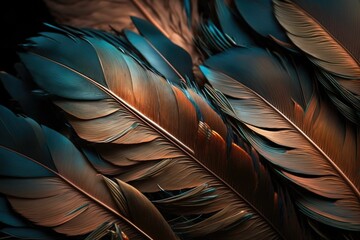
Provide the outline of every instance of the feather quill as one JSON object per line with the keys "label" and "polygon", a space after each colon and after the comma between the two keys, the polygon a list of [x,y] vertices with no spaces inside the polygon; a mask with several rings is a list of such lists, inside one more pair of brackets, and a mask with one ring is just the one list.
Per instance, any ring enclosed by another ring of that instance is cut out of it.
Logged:
{"label": "feather quill", "polygon": [[274,0],[274,9],[276,17],[280,23],[285,29],[289,37],[293,43],[309,56],[310,60],[326,72],[320,77],[320,81],[328,92],[331,99],[342,114],[357,125],[360,121],[360,92],[358,91],[360,84],[360,45],[353,42],[360,37],[360,29],[358,23],[360,20],[360,3],[357,1],[341,1],[341,7],[343,10],[339,11],[339,1],[321,1],[316,4],[312,1],[302,0],[291,1],[285,0]]}
{"label": "feather quill", "polygon": [[[65,34],[46,32],[39,37],[31,39],[33,45],[28,47],[27,52],[20,55],[22,60],[32,74],[36,82],[44,89],[60,98],[54,99],[55,103],[67,113],[69,122],[80,137],[92,143],[99,154],[91,156],[97,169],[130,183],[142,192],[151,192],[179,190],[186,192],[156,203],[161,206],[167,206],[175,213],[183,215],[206,214],[200,222],[185,221],[174,223],[174,229],[193,237],[213,237],[232,238],[241,234],[244,239],[277,239],[301,230],[286,193],[279,189],[274,190],[269,174],[257,157],[248,147],[242,148],[229,140],[227,128],[220,117],[194,89],[176,87],[168,83],[161,77],[139,65],[133,58],[124,54],[114,46],[99,38],[84,36],[75,39]],[[76,50],[83,47],[91,51],[84,53]],[[98,55],[89,62],[87,55]],[[279,212],[280,205],[288,210]],[[285,229],[282,222],[290,222]],[[77,60],[73,61],[73,54],[77,55]]]}
{"label": "feather quill", "polygon": [[360,231],[360,179],[358,174],[359,164],[359,146],[357,132],[351,125],[345,123],[315,91],[311,86],[311,75],[301,68],[301,63],[297,61],[295,70],[291,62],[284,57],[280,57],[281,65],[275,56],[263,50],[249,49],[245,50],[234,49],[211,58],[204,63],[214,70],[204,67],[202,69],[204,74],[212,85],[229,97],[230,107],[222,103],[224,111],[236,119],[245,137],[258,152],[271,162],[281,175],[307,191],[301,191],[297,204],[305,214],[323,223],[339,228],[354,231]]}
{"label": "feather quill", "polygon": [[[0,184],[0,192],[6,196],[14,210],[35,224],[41,226],[50,227],[57,232],[69,236],[84,235],[94,230],[105,222],[119,223],[132,239],[150,239],[154,238],[177,239],[170,227],[150,201],[149,201],[136,190],[125,183],[119,182],[123,186],[121,191],[124,196],[132,196],[132,201],[123,200],[123,208],[118,208],[109,191],[102,176],[96,172],[88,161],[72,144],[68,139],[56,132],[44,126],[39,125],[31,119],[17,116],[5,108],[0,106],[1,123],[0,128],[0,173],[1,177]],[[154,219],[145,223],[143,219],[138,216],[143,214]]]}

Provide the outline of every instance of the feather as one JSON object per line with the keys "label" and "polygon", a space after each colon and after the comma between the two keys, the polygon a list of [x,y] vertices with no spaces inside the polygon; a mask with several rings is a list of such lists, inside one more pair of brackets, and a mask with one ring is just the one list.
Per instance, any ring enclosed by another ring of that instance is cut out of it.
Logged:
{"label": "feather", "polygon": [[[62,115],[58,112],[56,108],[47,98],[46,93],[38,88],[34,83],[30,81],[29,76],[19,76],[23,78],[21,79],[13,76],[9,74],[4,72],[0,72],[0,81],[3,85],[5,89],[9,94],[16,107],[14,107],[15,111],[19,112],[28,116],[40,123],[52,128],[56,129],[64,135],[69,135],[69,130],[64,123],[64,119]],[[19,71],[18,73],[24,72],[24,66],[20,66],[18,63],[17,68]]]}
{"label": "feather", "polygon": [[[293,235],[295,231],[303,234],[287,193],[274,185],[265,166],[261,164],[256,153],[246,146],[241,148],[229,139],[229,133],[222,119],[194,89],[177,87],[167,83],[163,78],[148,70],[107,42],[99,38],[85,36],[74,38],[64,34],[45,32],[30,41],[34,44],[28,47],[26,52],[20,54],[22,60],[32,74],[36,83],[45,90],[58,97],[53,101],[67,113],[67,117],[77,134],[83,139],[92,143],[99,155],[86,153],[98,170],[129,183],[144,193],[180,191],[180,194],[158,200],[157,204],[175,214],[186,217],[184,221],[177,221],[174,225],[174,230],[191,237],[220,237],[224,239],[231,239],[240,234],[245,239],[275,239]],[[203,214],[197,221],[187,220],[194,215]],[[94,54],[98,55],[95,59],[87,60]],[[78,56],[74,62],[72,55]],[[287,211],[279,211],[281,206]]]}
{"label": "feather", "polygon": [[11,236],[16,238],[25,239],[46,239],[50,240],[53,239],[57,239],[54,236],[54,232],[51,232],[47,229],[37,227],[32,224],[24,219],[17,215],[11,207],[5,196],[0,195],[0,223],[3,225],[0,225],[0,232],[10,237]]}
{"label": "feather", "polygon": [[[360,123],[360,112],[359,108],[360,100],[360,92],[353,89],[359,89],[360,83],[360,45],[353,42],[360,37],[360,29],[358,23],[360,20],[360,3],[357,1],[342,1],[341,6],[339,1],[320,1],[315,4],[311,1],[303,0],[290,1],[286,0],[274,0],[274,8],[276,17],[280,23],[286,30],[289,37],[294,44],[307,54],[311,61],[322,69],[327,72],[322,78],[327,78],[326,82],[320,81],[328,91],[330,97],[343,115],[355,123]],[[345,10],[339,12],[340,7]]]}
{"label": "feather", "polygon": [[285,46],[289,45],[290,41],[284,32],[273,14],[272,7],[272,0],[235,0],[235,4],[237,9],[241,16],[252,29],[261,36],[267,38],[273,39],[277,42]]}
{"label": "feather", "polygon": [[[133,21],[138,31],[147,39],[150,44],[172,69],[175,72],[176,78],[181,78],[184,83],[186,78],[193,80],[192,68],[193,66],[191,56],[183,49],[173,43],[166,37],[154,26],[149,22],[139,18],[132,17],[132,21]],[[154,54],[147,55],[146,52],[140,51],[143,56],[150,60],[154,58]],[[163,68],[155,68],[158,72],[162,73]],[[134,47],[138,46],[138,44],[133,44]],[[165,78],[168,76],[164,74]]]}
{"label": "feather", "polygon": [[216,0],[215,2],[215,6],[218,19],[221,27],[223,31],[226,35],[230,36],[237,45],[242,46],[249,46],[254,45],[254,42],[250,35],[245,31],[245,26],[241,26],[244,24],[241,24],[240,20],[235,17],[235,15],[230,9],[225,2],[225,0]]}
{"label": "feather", "polygon": [[293,63],[287,58],[278,56],[280,61],[274,55],[261,49],[235,49],[212,57],[204,63],[212,69],[202,67],[204,74],[212,85],[227,96],[231,106],[224,109],[239,122],[239,127],[246,138],[257,151],[273,164],[278,173],[305,191],[300,191],[296,202],[302,212],[314,219],[328,225],[338,228],[353,231],[360,231],[360,196],[359,192],[360,180],[358,173],[359,166],[359,144],[356,129],[342,120],[315,90],[312,86],[311,76],[298,60]]}
{"label": "feather", "polygon": [[32,88],[29,83],[29,81],[22,80],[15,77],[5,72],[0,72],[0,80],[5,89],[12,97],[12,98],[18,102],[24,112],[29,116],[38,121],[43,118],[42,115],[44,115],[42,111],[49,108],[49,104],[45,104],[41,101],[33,94],[31,94]]}
{"label": "feather", "polygon": [[208,20],[207,22],[201,23],[195,41],[199,49],[204,54],[202,55],[207,56],[207,57],[226,50],[232,47],[236,46],[236,43],[228,36],[221,32],[211,20]]}
{"label": "feather", "polygon": [[45,233],[36,229],[37,228],[32,227],[14,228],[10,227],[6,227],[0,230],[2,232],[8,236],[1,238],[4,239],[31,239],[44,240],[48,240],[57,239],[50,235]]}
{"label": "feather", "polygon": [[[309,4],[309,1],[304,0],[294,1],[286,1],[274,0],[274,7],[276,16],[280,23],[286,30],[290,39],[297,46],[311,56],[311,60],[322,68],[334,74],[351,79],[360,79],[360,45],[352,43],[358,36],[353,34],[360,34],[359,27],[357,24],[360,20],[360,3],[357,1],[344,1],[342,7],[347,11],[339,11],[338,1],[321,1],[317,4]],[[325,9],[320,9],[320,2],[324,2]]]}
{"label": "feather", "polygon": [[[102,176],[97,173],[86,159],[72,144],[69,140],[58,133],[44,126],[39,125],[29,118],[18,117],[4,107],[0,107],[1,124],[0,129],[1,136],[0,141],[0,157],[1,169],[0,192],[6,195],[13,209],[37,225],[50,227],[57,232],[70,236],[83,235],[92,231],[105,222],[112,222],[121,224],[128,235],[135,239],[151,238],[170,239],[176,239],[175,235],[155,207],[142,195],[138,191],[124,183],[117,183],[122,185],[121,191],[124,196],[132,196],[132,202],[123,201],[126,208],[120,209],[116,206],[116,202],[112,198]],[[154,220],[146,223],[138,217],[139,213],[146,215]]]}
{"label": "feather", "polygon": [[[333,75],[324,71],[320,71],[316,76],[318,80],[322,85],[325,89],[328,95],[330,100],[344,116],[352,122],[359,125],[360,121],[360,92],[356,89],[358,84],[360,87],[360,81],[354,80],[349,80],[340,78]],[[341,85],[347,85],[346,88]]]}
{"label": "feather", "polygon": [[[186,1],[185,6],[182,0],[117,0],[113,1],[101,0],[80,0],[82,1],[74,0],[59,1],[51,0],[45,0],[45,2],[58,23],[64,24],[76,27],[83,27],[100,29],[108,31],[114,28],[118,30],[126,29],[131,30],[136,30],[129,16],[145,19],[154,25],[164,35],[177,45],[186,50],[192,57],[194,62],[197,63],[200,57],[193,43],[193,29],[196,29],[200,18],[197,6],[197,0]],[[185,8],[191,4],[191,28],[189,28],[188,19]]]}

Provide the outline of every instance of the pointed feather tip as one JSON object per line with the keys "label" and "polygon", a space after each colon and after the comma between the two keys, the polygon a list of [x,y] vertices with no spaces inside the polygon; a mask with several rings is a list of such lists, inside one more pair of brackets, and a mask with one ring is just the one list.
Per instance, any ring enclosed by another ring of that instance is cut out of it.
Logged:
{"label": "pointed feather tip", "polygon": [[164,38],[168,39],[169,36],[168,35],[164,30],[159,28],[160,27],[159,25],[155,25],[152,23],[144,19],[138,17],[132,16],[131,15],[131,19],[136,28],[140,33],[144,31],[155,31],[156,34],[161,34]]}
{"label": "pointed feather tip", "polygon": [[135,26],[138,24],[146,23],[150,23],[144,19],[134,16],[130,16],[131,21],[133,22]]}
{"label": "pointed feather tip", "polygon": [[130,16],[130,18],[133,23],[138,30],[141,31],[141,28],[144,27],[148,27],[153,28],[150,30],[155,30],[155,29],[159,31],[160,32],[161,32],[158,28],[148,21],[144,19],[134,16]]}
{"label": "pointed feather tip", "polygon": [[207,67],[203,65],[199,65],[199,68],[203,75],[207,78],[208,75],[211,74],[212,71]]}
{"label": "pointed feather tip", "polygon": [[124,29],[123,32],[126,38],[129,40],[129,38],[131,38],[138,37],[139,35],[133,31],[126,29]]}
{"label": "pointed feather tip", "polygon": [[214,70],[206,66],[202,65],[200,65],[199,68],[203,75],[211,86],[213,87],[212,84],[213,80],[220,77],[220,78],[223,76],[229,77],[227,75],[223,73],[216,70]]}

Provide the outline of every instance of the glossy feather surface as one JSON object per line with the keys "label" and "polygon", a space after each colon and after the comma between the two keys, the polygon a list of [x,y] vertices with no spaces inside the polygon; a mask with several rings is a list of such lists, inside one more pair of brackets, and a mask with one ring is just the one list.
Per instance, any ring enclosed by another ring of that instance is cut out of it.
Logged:
{"label": "glossy feather surface", "polygon": [[[108,239],[309,239],[355,240],[360,238],[360,95],[359,32],[360,6],[357,0],[334,1],[284,0],[98,0],[43,0],[58,24],[46,24],[18,47],[19,61],[11,71],[0,73],[0,116],[0,238],[93,240]],[[4,38],[12,37],[5,31]]]}

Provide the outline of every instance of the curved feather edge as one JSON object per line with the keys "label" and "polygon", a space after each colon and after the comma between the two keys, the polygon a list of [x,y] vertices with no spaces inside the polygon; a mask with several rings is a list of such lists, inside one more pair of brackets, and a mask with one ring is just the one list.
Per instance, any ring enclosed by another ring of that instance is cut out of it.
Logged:
{"label": "curved feather edge", "polygon": [[[102,177],[95,171],[87,160],[72,144],[69,140],[56,132],[44,126],[39,125],[31,119],[17,116],[5,108],[0,106],[1,123],[0,156],[1,169],[0,192],[6,196],[14,210],[37,225],[51,228],[57,232],[69,236],[73,236],[86,234],[94,230],[105,222],[119,223],[132,239],[157,238],[176,239],[174,233],[155,207],[143,196],[131,187],[127,187],[125,183],[118,183],[124,185],[121,192],[127,196],[136,195],[130,203],[125,200],[126,208],[118,209],[109,192]],[[138,215],[145,214],[152,217],[152,221],[145,223]]]}
{"label": "curved feather edge", "polygon": [[[184,83],[186,78],[193,80],[193,76],[192,69],[193,65],[191,57],[185,50],[171,42],[168,38],[163,35],[157,28],[147,21],[136,17],[131,17],[132,20],[140,34],[146,38],[148,42],[155,50],[158,55],[170,66],[175,73],[176,77],[182,79]],[[141,51],[139,52],[150,60],[155,57],[154,54],[147,54],[147,52]],[[133,47],[140,47],[140,43],[133,42]],[[158,72],[162,72],[162,67],[158,68]],[[167,77],[164,73],[163,76]]]}
{"label": "curved feather edge", "polygon": [[[47,240],[59,239],[59,236],[54,232],[49,229],[42,228],[34,225],[27,221],[16,213],[12,208],[5,196],[1,194],[0,197],[0,234],[0,238],[5,239],[13,237],[19,239],[35,239],[44,240],[49,239]],[[4,234],[5,236],[1,235]]]}
{"label": "curved feather edge", "polygon": [[[248,148],[243,149],[231,142],[226,143],[227,128],[221,119],[202,98],[191,89],[178,88],[169,84],[162,78],[138,65],[135,61],[102,39],[91,37],[72,39],[65,35],[46,32],[40,37],[30,39],[34,44],[28,47],[27,52],[20,54],[22,60],[30,71],[38,84],[47,91],[60,97],[54,102],[68,113],[68,119],[80,137],[92,143],[105,163],[96,160],[99,168],[103,167],[123,181],[130,183],[142,192],[156,192],[161,189],[170,190],[184,190],[209,185],[211,192],[206,189],[197,192],[207,200],[199,204],[199,194],[192,195],[192,191],[185,193],[186,199],[197,196],[190,206],[184,205],[176,209],[177,213],[198,214],[210,213],[210,217],[206,217],[201,228],[194,224],[183,223],[176,228],[191,236],[220,236],[225,239],[240,235],[245,239],[271,239],[282,238],[282,234],[291,236],[296,231],[300,237],[302,231],[298,224],[287,195],[279,189],[275,190],[266,169],[258,160],[255,153]],[[93,48],[88,54],[76,54],[80,47]],[[279,205],[283,205],[287,212],[279,211]],[[279,220],[290,223],[284,228]],[[97,57],[89,60],[89,56],[95,53]],[[72,60],[73,53],[78,57],[76,61]],[[113,166],[117,166],[116,173],[111,170]],[[68,51],[59,52],[58,49],[68,49]],[[99,72],[91,72],[100,68]]]}
{"label": "curved feather edge", "polygon": [[310,55],[313,62],[322,68],[330,72],[339,76],[351,79],[360,79],[360,64],[344,46],[336,39],[314,18],[298,5],[288,0],[273,0],[275,15],[279,22],[285,29],[291,41],[303,51]]}
{"label": "curved feather edge", "polygon": [[281,27],[273,14],[272,8],[272,4],[271,0],[259,0],[255,1],[249,0],[234,0],[237,10],[241,16],[246,22],[256,33],[265,38],[268,38],[285,47],[291,47],[290,42],[286,34]]}
{"label": "curved feather edge", "polygon": [[[320,82],[326,89],[330,98],[344,116],[355,124],[359,124],[359,120],[360,112],[358,108],[360,100],[359,93],[353,90],[359,88],[355,86],[360,86],[360,66],[359,57],[355,55],[357,52],[352,52],[338,39],[327,29],[322,25],[316,17],[312,16],[299,5],[291,1],[285,0],[273,0],[275,14],[278,20],[287,32],[287,34],[293,43],[308,55],[309,59],[323,70],[325,76],[319,78]],[[352,11],[349,15],[354,14],[355,9],[360,9],[359,3],[355,1],[348,3],[347,6],[351,5]],[[349,26],[339,24],[338,27],[351,29]],[[332,20],[337,17],[331,16]],[[358,10],[358,16],[360,13]]]}
{"label": "curved feather edge", "polygon": [[236,44],[229,36],[225,34],[217,28],[215,24],[210,20],[206,20],[208,21],[202,21],[199,27],[198,33],[195,39],[195,41],[198,47],[202,51],[205,56],[210,56],[223,51],[232,47],[236,46]]}
{"label": "curved feather edge", "polygon": [[215,3],[215,8],[217,15],[218,20],[221,27],[223,31],[226,35],[230,36],[233,41],[239,46],[247,47],[248,46],[254,45],[253,39],[249,35],[241,24],[241,22],[236,18],[234,13],[233,13],[228,5],[227,5],[225,0],[216,0]]}
{"label": "curved feather edge", "polygon": [[311,129],[313,124],[322,124],[317,121],[317,115],[321,115],[319,100],[314,94],[306,110],[294,101],[293,110],[295,117],[298,121],[296,123],[288,117],[276,107],[257,93],[240,82],[224,74],[202,66],[202,71],[212,85],[230,98],[228,98],[231,108],[225,103],[218,102],[224,112],[238,120],[240,129],[246,138],[257,151],[273,164],[280,174],[300,187],[307,190],[301,193],[297,202],[300,210],[310,217],[331,226],[352,231],[360,231],[360,192],[353,182],[325,152],[326,148],[322,148],[314,142],[312,138],[300,128]]}
{"label": "curved feather edge", "polygon": [[325,71],[321,71],[315,75],[318,80],[322,85],[325,89],[330,99],[340,112],[345,117],[349,120],[355,124],[360,125],[360,96],[358,92],[356,92],[356,85],[360,85],[360,81],[344,79],[335,76]]}
{"label": "curved feather edge", "polygon": [[[194,62],[198,63],[201,58],[198,53],[193,41],[193,36],[200,20],[200,14],[198,11],[198,0],[188,0],[185,2],[182,0],[168,1],[160,0],[134,0],[104,1],[92,1],[82,0],[66,1],[66,4],[62,1],[46,0],[45,2],[58,23],[69,25],[74,27],[91,28],[99,29],[109,31],[113,29],[120,31],[126,29],[135,31],[136,29],[130,17],[136,17],[144,19],[148,21],[161,31],[161,33],[177,45],[186,50],[191,56]],[[189,27],[189,17],[187,16],[191,16],[191,23]],[[186,11],[191,14],[188,15]]]}

